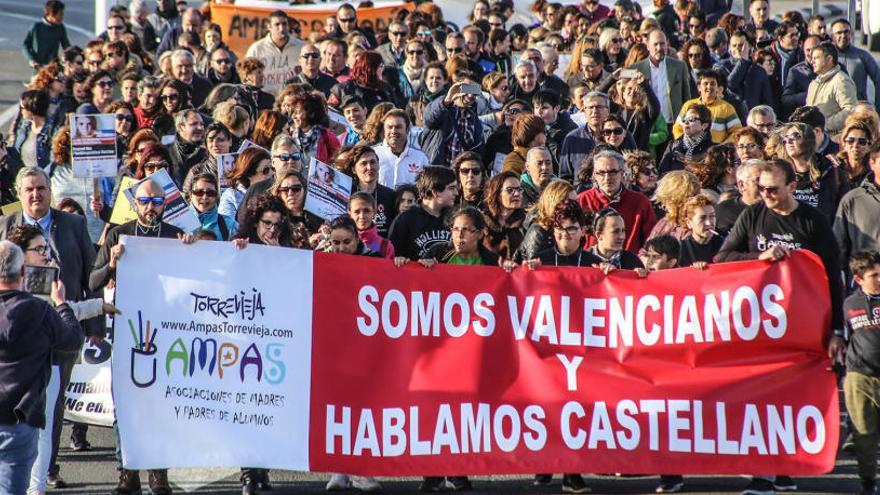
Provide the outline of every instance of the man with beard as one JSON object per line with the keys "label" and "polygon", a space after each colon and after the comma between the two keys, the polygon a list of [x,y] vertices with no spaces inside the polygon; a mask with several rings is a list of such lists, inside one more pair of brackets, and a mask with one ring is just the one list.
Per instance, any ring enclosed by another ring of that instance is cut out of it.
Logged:
{"label": "man with beard", "polygon": [[[179,238],[191,243],[192,236],[184,233],[178,228],[162,221],[165,207],[165,193],[162,187],[151,179],[146,179],[138,186],[134,195],[137,219],[118,226],[109,231],[96,259],[89,281],[91,289],[96,291],[105,287],[110,281],[115,279],[118,262],[124,252],[124,246],[118,243],[122,234],[138,237]],[[121,451],[117,450],[117,468],[119,472],[118,484],[112,493],[118,495],[127,495],[140,492],[140,479],[137,471],[123,469],[121,462]],[[150,492],[159,495],[168,495],[172,493],[167,477],[167,469],[148,470]],[[117,446],[119,445],[118,430],[113,423],[117,436]]]}

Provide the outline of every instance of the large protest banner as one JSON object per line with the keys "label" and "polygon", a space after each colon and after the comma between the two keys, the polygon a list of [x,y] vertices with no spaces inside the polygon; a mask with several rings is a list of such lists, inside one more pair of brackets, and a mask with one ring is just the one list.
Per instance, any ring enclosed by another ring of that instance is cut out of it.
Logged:
{"label": "large protest banner", "polygon": [[[233,3],[211,3],[211,20],[222,27],[223,38],[227,45],[241,57],[247,52],[248,46],[268,34],[269,14],[276,10],[284,10],[288,16],[299,21],[301,28],[300,39],[306,39],[312,31],[322,32],[328,16],[334,15],[344,1],[330,2],[313,5],[295,5],[263,0],[246,0]],[[391,0],[381,0],[374,2],[374,7],[357,8],[359,26],[383,31],[401,9],[412,10],[414,4]]]}
{"label": "large protest banner", "polygon": [[816,256],[800,251],[784,263],[745,262],[653,273],[645,281],[632,272],[566,268],[517,269],[510,275],[495,267],[395,267],[387,260],[255,246],[237,252],[229,243],[200,242],[188,247],[173,241],[129,237],[118,272],[118,303],[132,327],[116,331],[113,371],[124,462],[127,467],[254,466],[381,475],[422,475],[557,472],[819,474],[832,469],[839,435],[837,391],[824,349],[830,317],[824,272]]}

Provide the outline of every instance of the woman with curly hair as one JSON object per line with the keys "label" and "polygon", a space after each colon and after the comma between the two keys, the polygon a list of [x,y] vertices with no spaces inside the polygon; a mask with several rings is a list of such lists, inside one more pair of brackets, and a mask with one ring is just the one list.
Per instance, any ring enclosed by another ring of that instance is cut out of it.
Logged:
{"label": "woman with curly hair", "polygon": [[653,195],[656,189],[658,180],[658,170],[655,159],[646,151],[641,150],[637,150],[624,154],[627,169],[630,171],[630,181],[629,185],[630,189],[640,192],[649,197]]}
{"label": "woman with curly hair", "polygon": [[358,55],[351,71],[351,77],[348,81],[338,84],[331,89],[329,103],[333,106],[339,105],[345,95],[357,95],[363,100],[368,111],[380,103],[393,101],[390,88],[382,79],[382,73],[384,66],[381,55],[372,51],[367,51]]}
{"label": "woman with curly hair", "polygon": [[302,156],[303,169],[307,176],[310,159],[313,157],[322,162],[329,164],[335,156],[341,146],[335,134],[322,124],[327,120],[326,102],[322,93],[315,91],[305,93],[301,93],[294,96],[293,105],[291,134]]}
{"label": "woman with curly hair", "polygon": [[630,48],[628,52],[627,57],[624,62],[623,67],[630,67],[634,64],[648,57],[649,53],[646,43],[638,42],[640,43],[634,43]]}
{"label": "woman with curly hair", "polygon": [[113,88],[116,83],[111,73],[105,70],[99,70],[90,74],[86,84],[90,95],[90,100],[80,106],[75,110],[79,114],[97,114],[106,113],[108,107],[113,99]]}
{"label": "woman with curly hair", "polygon": [[483,211],[486,223],[485,235],[482,241],[485,247],[502,258],[508,260],[513,259],[525,236],[525,212],[522,206],[523,202],[522,187],[518,174],[508,171],[499,173],[490,179],[486,188],[485,198],[483,204]]}
{"label": "woman with curly hair", "polygon": [[677,170],[668,173],[660,180],[652,199],[660,205],[665,215],[659,219],[648,236],[648,240],[661,235],[668,234],[680,240],[686,237],[689,233],[684,221],[683,206],[689,199],[700,193],[700,183],[696,175],[686,170]]}
{"label": "woman with curly hair", "polygon": [[47,120],[57,125],[64,125],[63,120],[67,113],[74,111],[76,107],[76,103],[67,90],[67,78],[64,74],[62,68],[57,61],[54,61],[40,68],[27,87],[29,89],[41,89],[46,91],[49,96],[49,107],[47,113]]}
{"label": "woman with curly hair", "polygon": [[680,60],[684,61],[690,75],[689,81],[691,90],[691,94],[697,95],[697,73],[702,70],[711,69],[713,66],[708,46],[704,40],[700,38],[694,38],[686,41],[679,52]]}
{"label": "woman with curly hair", "polygon": [[701,193],[718,202],[722,194],[736,192],[735,161],[735,155],[733,146],[727,143],[712,145],[701,160],[687,164],[686,169],[696,176],[701,186]]}
{"label": "woman with curly hair", "polygon": [[270,246],[307,248],[307,245],[294,245],[293,230],[288,215],[288,211],[284,203],[280,198],[270,195],[261,195],[249,203],[244,220],[232,241],[236,248],[245,249],[249,243]]}

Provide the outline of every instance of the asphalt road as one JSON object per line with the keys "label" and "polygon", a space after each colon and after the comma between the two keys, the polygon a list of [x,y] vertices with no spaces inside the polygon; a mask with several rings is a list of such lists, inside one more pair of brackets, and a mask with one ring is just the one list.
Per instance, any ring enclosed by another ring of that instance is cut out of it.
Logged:
{"label": "asphalt road", "polygon": [[[64,446],[60,454],[62,477],[72,486],[52,493],[77,494],[95,494],[108,493],[115,486],[116,474],[115,468],[113,430],[106,428],[91,428],[89,439],[93,447],[92,451],[74,453]],[[171,471],[170,477],[177,491],[223,495],[240,494],[237,469],[205,470]],[[855,460],[841,453],[834,472],[821,477],[797,478],[801,494],[833,494],[856,493],[859,487],[855,473]],[[540,488],[532,486],[530,476],[494,476],[472,478],[476,494],[561,494],[558,475],[553,486]],[[264,493],[287,494],[322,494],[329,474],[272,471],[270,475],[274,485],[274,491]],[[619,494],[634,494],[653,493],[659,478],[650,476],[618,478],[613,476],[585,476],[593,493]],[[738,494],[747,483],[747,479],[740,477],[686,477],[686,493],[699,494]],[[413,478],[380,478],[385,493],[400,494],[417,493],[419,479]],[[66,427],[61,438],[65,440],[70,436]],[[142,483],[147,478],[142,474]]]}

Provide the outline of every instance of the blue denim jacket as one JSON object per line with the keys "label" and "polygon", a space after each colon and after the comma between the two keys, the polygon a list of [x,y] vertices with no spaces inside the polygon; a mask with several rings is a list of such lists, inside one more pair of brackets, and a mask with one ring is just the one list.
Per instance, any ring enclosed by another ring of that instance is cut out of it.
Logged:
{"label": "blue denim jacket", "polygon": [[[36,147],[37,165],[41,168],[47,167],[51,162],[51,142],[56,126],[53,122],[47,119],[41,131],[36,138]],[[20,152],[22,144],[28,137],[31,130],[31,122],[22,118],[17,128],[13,148]]]}

